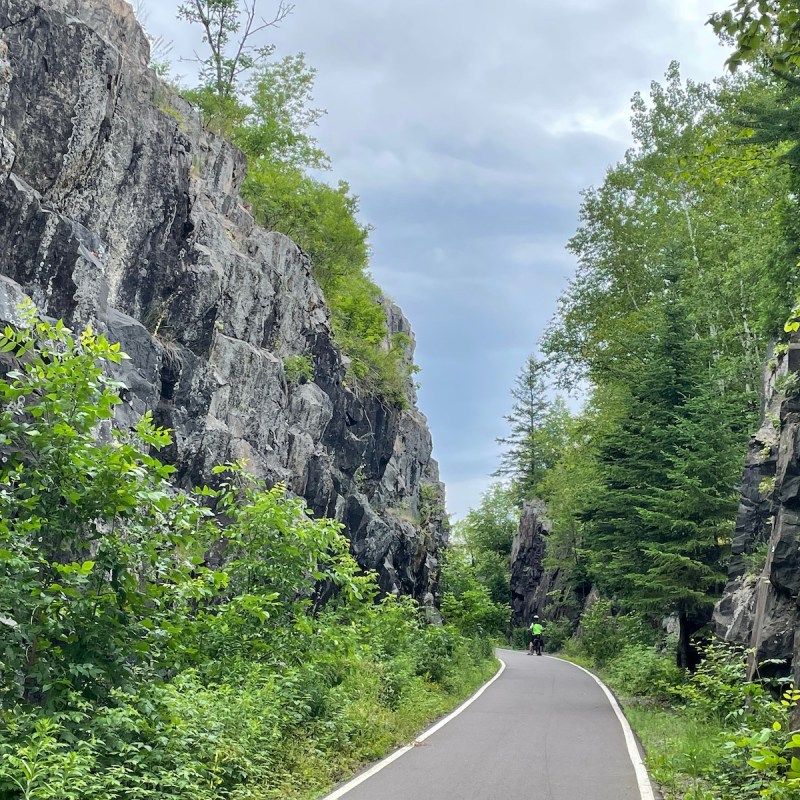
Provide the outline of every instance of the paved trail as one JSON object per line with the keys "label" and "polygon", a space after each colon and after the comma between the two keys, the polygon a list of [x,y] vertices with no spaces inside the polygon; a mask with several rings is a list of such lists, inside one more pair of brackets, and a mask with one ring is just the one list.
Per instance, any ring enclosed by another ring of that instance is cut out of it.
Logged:
{"label": "paved trail", "polygon": [[498,652],[508,668],[473,704],[435,733],[356,787],[329,797],[346,800],[651,800],[649,786],[641,791],[621,725],[608,698],[592,677],[575,666],[549,657],[538,657],[510,651]]}

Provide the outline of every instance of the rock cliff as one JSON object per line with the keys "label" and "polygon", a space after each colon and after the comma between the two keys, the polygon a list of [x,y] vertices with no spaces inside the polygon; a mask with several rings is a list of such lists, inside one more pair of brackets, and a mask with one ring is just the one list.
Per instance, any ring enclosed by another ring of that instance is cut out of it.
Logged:
{"label": "rock cliff", "polygon": [[[14,321],[19,300],[26,293],[43,313],[78,327],[90,322],[122,345],[131,358],[118,375],[127,388],[116,424],[129,425],[148,409],[175,434],[168,457],[178,468],[177,479],[183,487],[206,480],[213,464],[245,458],[250,470],[270,483],[282,481],[307,500],[314,513],[341,519],[360,564],[378,571],[383,591],[409,593],[431,602],[436,590],[439,550],[447,543],[442,491],[428,427],[409,387],[409,409],[401,411],[373,397],[359,397],[344,384],[345,363],[333,340],[325,299],[311,274],[309,260],[288,237],[259,228],[237,193],[247,168],[241,153],[203,129],[201,117],[148,69],[149,45],[128,4],[119,0],[0,0],[0,319]],[[286,360],[299,355],[311,360],[315,380],[302,383],[287,379]],[[385,303],[389,330],[414,335],[398,308]]]}
{"label": "rock cliff", "polygon": [[797,393],[800,368],[800,343],[793,341],[786,352],[771,359],[764,375],[762,425],[751,440],[746,459],[729,572],[729,581],[722,598],[715,608],[713,620],[717,636],[754,648],[749,669],[768,659],[776,660],[767,669],[783,671],[793,660],[797,671],[800,659],[794,656],[800,637],[796,635],[800,619],[800,427],[800,398]]}
{"label": "rock cliff", "polygon": [[518,529],[512,544],[510,585],[513,627],[528,627],[535,613],[546,619],[556,619],[563,616],[576,620],[582,608],[582,603],[567,586],[559,569],[545,569],[546,539],[550,532],[550,524],[547,519],[545,505],[540,501],[526,501],[523,506]]}

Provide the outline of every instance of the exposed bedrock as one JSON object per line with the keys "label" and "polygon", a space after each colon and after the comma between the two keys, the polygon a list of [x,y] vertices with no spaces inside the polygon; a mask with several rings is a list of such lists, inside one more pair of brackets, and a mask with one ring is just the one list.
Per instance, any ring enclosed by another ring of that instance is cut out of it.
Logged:
{"label": "exposed bedrock", "polygon": [[[148,409],[175,434],[168,457],[178,468],[178,481],[185,486],[205,481],[213,464],[245,458],[250,470],[270,483],[283,481],[317,513],[341,519],[361,565],[378,570],[383,589],[430,599],[436,594],[439,553],[447,538],[444,515],[423,509],[425,495],[444,498],[425,417],[416,409],[413,389],[409,386],[409,409],[402,411],[374,398],[357,396],[344,385],[345,363],[331,335],[328,309],[304,253],[287,237],[258,227],[238,194],[247,167],[241,153],[203,129],[200,117],[148,69],[149,45],[127,4],[119,0],[0,0],[0,319],[14,322],[23,291],[43,313],[78,327],[90,322],[120,342],[131,358],[117,374],[128,388],[116,423],[129,426]],[[286,380],[285,359],[303,354],[313,362],[315,381],[302,384]],[[412,341],[407,357],[413,358],[413,334],[400,310],[385,302],[390,332],[404,331]]]}
{"label": "exposed bedrock", "polygon": [[791,385],[800,369],[800,343],[793,341],[787,351],[771,362],[764,375],[762,425],[751,440],[745,464],[739,509],[733,541],[728,585],[714,612],[714,626],[719,637],[752,647],[751,672],[764,660],[776,660],[765,669],[782,671],[794,661],[796,671],[800,664],[794,657],[800,615],[798,605],[800,597],[800,398],[779,390],[782,382]]}
{"label": "exposed bedrock", "polygon": [[581,611],[582,603],[567,586],[560,569],[545,569],[546,540],[550,532],[550,523],[547,518],[545,504],[540,501],[526,501],[523,506],[518,529],[512,544],[510,585],[513,627],[528,626],[536,613],[543,618],[554,619],[564,616],[576,619]]}

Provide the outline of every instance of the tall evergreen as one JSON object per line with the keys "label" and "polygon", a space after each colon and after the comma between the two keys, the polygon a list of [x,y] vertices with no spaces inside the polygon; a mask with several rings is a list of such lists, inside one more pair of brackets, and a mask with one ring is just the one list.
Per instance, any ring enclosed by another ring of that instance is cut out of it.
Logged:
{"label": "tall evergreen", "polygon": [[504,448],[500,466],[495,475],[511,478],[514,493],[519,501],[534,496],[540,483],[548,470],[556,464],[563,450],[569,412],[562,398],[548,399],[546,379],[547,363],[531,355],[527,359],[515,382],[511,392],[513,403],[511,413],[505,417],[510,427],[509,434],[497,440]]}
{"label": "tall evergreen", "polygon": [[693,336],[686,307],[680,299],[676,283],[669,282],[663,296],[651,304],[651,332],[639,358],[620,368],[619,376],[627,386],[622,416],[600,444],[597,457],[601,483],[585,514],[589,533],[587,544],[591,571],[598,586],[624,606],[655,615],[677,614],[680,622],[679,661],[687,664],[691,617],[707,612],[722,581],[721,566],[722,547],[733,511],[732,475],[736,452],[721,402],[716,402],[712,393],[713,372],[702,341]]}

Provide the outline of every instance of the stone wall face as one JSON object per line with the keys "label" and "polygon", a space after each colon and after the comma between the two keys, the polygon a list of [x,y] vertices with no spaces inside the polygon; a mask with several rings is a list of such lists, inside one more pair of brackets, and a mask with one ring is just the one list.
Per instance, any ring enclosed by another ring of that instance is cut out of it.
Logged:
{"label": "stone wall face", "polygon": [[[436,593],[439,551],[446,543],[446,524],[440,513],[419,524],[421,487],[432,484],[443,497],[428,427],[409,388],[410,409],[402,412],[375,398],[357,396],[343,384],[345,365],[332,337],[327,306],[304,253],[287,237],[258,227],[238,194],[247,167],[241,153],[203,129],[201,117],[147,68],[150,47],[128,4],[117,0],[0,0],[0,318],[14,322],[18,300],[26,293],[43,313],[78,327],[92,322],[132,356],[116,375],[128,388],[116,424],[129,426],[148,409],[175,434],[168,456],[183,487],[207,480],[212,465],[244,458],[251,471],[271,484],[281,480],[306,499],[315,513],[341,519],[361,565],[378,570],[382,589],[430,599]],[[284,359],[305,354],[313,360],[315,379],[302,385],[286,381]],[[400,310],[386,303],[388,327],[414,335]]]}
{"label": "stone wall face", "polygon": [[800,397],[785,395],[776,387],[800,371],[800,345],[793,340],[788,352],[773,360],[765,372],[763,389],[764,403],[762,425],[751,441],[746,459],[727,587],[714,612],[714,624],[717,636],[752,647],[751,673],[758,663],[770,659],[800,667],[800,662],[794,658],[800,614],[798,603],[800,599]]}
{"label": "stone wall face", "polygon": [[567,586],[559,569],[545,569],[546,541],[550,531],[550,523],[547,518],[545,505],[540,501],[526,501],[522,509],[518,530],[512,544],[510,585],[513,627],[528,627],[535,613],[544,619],[556,619],[563,616],[576,620],[582,609],[582,602]]}

